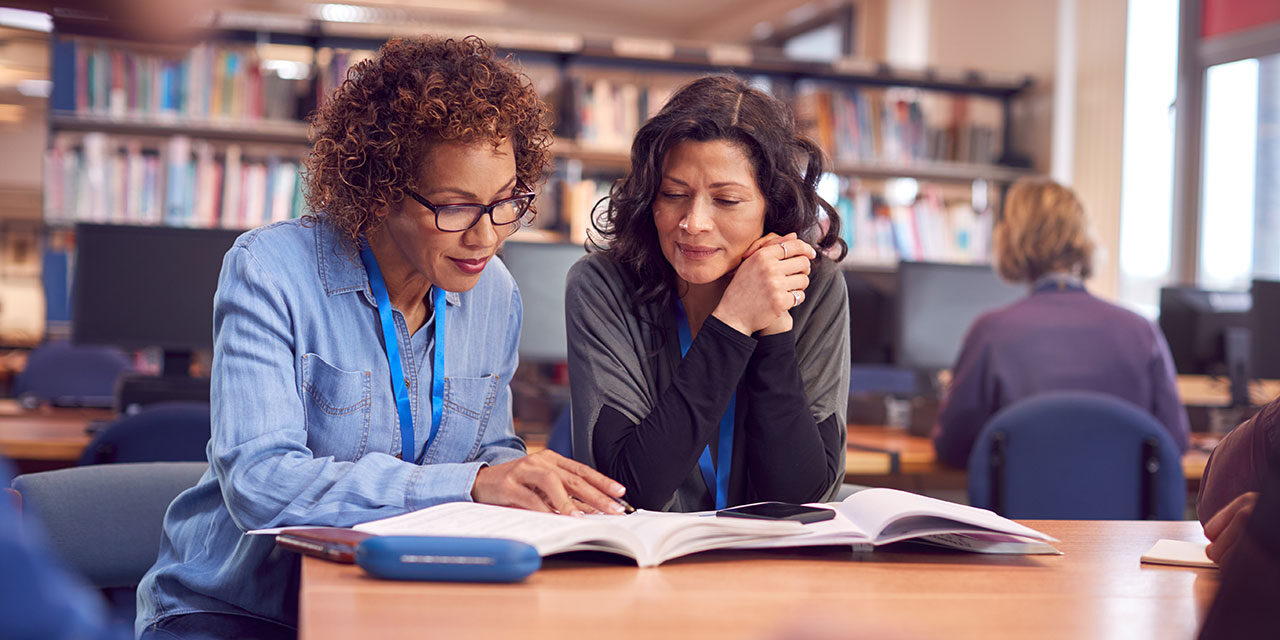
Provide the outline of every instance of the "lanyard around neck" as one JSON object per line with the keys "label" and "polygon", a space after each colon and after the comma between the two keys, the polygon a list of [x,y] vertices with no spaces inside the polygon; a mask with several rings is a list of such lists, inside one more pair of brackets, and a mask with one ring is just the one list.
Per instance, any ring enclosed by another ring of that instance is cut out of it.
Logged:
{"label": "lanyard around neck", "polygon": [[[401,459],[414,461],[415,442],[412,413],[408,388],[400,356],[398,332],[393,319],[391,305],[383,276],[372,250],[366,244],[361,250],[361,257],[369,277],[370,284],[378,310],[385,349],[387,354],[399,419],[401,436]],[[446,303],[445,292],[438,286],[432,286],[434,332],[432,380],[431,389],[431,427],[428,433],[424,454],[430,447],[438,430],[442,416],[444,379],[445,309]]]}
{"label": "lanyard around neck", "polygon": [[[705,447],[699,459],[699,466],[707,487],[715,496],[715,508],[719,510],[727,507],[727,493],[730,470],[736,402],[736,390],[720,420],[716,463],[713,467],[709,445]],[[675,312],[682,356],[688,355],[692,340],[690,327],[682,303],[677,299],[675,303]]]}

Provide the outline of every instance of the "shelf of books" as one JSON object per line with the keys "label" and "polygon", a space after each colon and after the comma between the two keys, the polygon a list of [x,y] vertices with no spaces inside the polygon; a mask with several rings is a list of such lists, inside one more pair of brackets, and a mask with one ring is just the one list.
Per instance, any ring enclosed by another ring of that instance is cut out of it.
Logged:
{"label": "shelf of books", "polygon": [[[847,61],[824,63],[788,61],[773,52],[748,48],[528,34],[504,33],[490,39],[512,54],[556,113],[555,171],[539,195],[539,213],[525,239],[584,240],[594,206],[629,166],[629,145],[635,133],[680,85],[708,72],[730,71],[792,104],[803,127],[824,149],[840,185],[839,203],[853,262],[890,263],[901,257],[972,261],[985,260],[990,212],[952,194],[975,183],[988,185],[994,202],[1000,187],[1030,171],[1005,164],[1010,99],[1031,85],[1026,77],[1000,78],[975,73],[911,72]],[[46,160],[45,219],[54,226],[87,221],[245,228],[302,214],[300,160],[307,152],[307,116],[390,33],[409,32],[309,20],[235,20],[222,13],[216,38],[184,48],[157,48],[126,41],[56,32],[52,37],[54,87],[50,101],[51,140]],[[919,182],[916,200],[890,207],[883,193],[888,182],[905,177]],[[307,44],[281,44],[261,30],[292,32],[310,37]]]}
{"label": "shelf of books", "polygon": [[987,263],[990,259],[990,241],[995,207],[983,201],[985,187],[974,189],[979,194],[961,194],[937,185],[924,185],[914,197],[903,198],[885,190],[874,190],[855,182],[840,191],[834,203],[842,222],[841,235],[849,249],[844,266],[894,268],[899,260],[962,263]]}

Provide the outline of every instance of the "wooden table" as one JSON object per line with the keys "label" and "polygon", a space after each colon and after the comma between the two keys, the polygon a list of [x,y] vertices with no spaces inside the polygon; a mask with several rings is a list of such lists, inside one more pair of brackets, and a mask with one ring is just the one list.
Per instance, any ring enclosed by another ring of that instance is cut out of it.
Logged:
{"label": "wooden table", "polygon": [[[1177,384],[1179,395],[1183,404],[1187,406],[1222,407],[1230,405],[1230,395],[1229,380],[1225,378],[1196,375],[1177,375]],[[1249,394],[1251,403],[1256,406],[1265,405],[1280,395],[1280,380],[1259,379],[1249,381]]]}
{"label": "wooden table", "polygon": [[13,400],[0,400],[0,454],[20,463],[30,461],[46,464],[40,466],[51,468],[66,463],[74,463],[92,439],[85,429],[93,422],[114,419],[113,411],[106,409],[72,408],[56,408],[44,407],[34,410],[23,409]]}
{"label": "wooden table", "polygon": [[610,556],[580,554],[547,558],[544,568],[519,585],[495,585],[382,581],[368,577],[357,567],[304,557],[300,593],[300,639],[489,638],[568,640],[579,638],[886,638],[1193,638],[1219,585],[1217,570],[1139,565],[1139,557],[1157,538],[1203,540],[1197,522],[1027,521],[1028,525],[1060,538],[1063,556],[991,556],[927,550],[914,545],[858,554],[836,547],[762,552],[710,552],[681,559],[643,570]]}

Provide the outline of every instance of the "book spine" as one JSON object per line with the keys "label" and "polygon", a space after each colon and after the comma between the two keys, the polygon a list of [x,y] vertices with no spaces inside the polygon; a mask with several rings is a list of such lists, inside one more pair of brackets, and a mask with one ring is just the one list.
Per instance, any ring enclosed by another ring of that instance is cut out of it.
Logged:
{"label": "book spine", "polygon": [[76,110],[76,92],[78,85],[76,59],[77,54],[75,41],[66,38],[58,37],[53,40],[51,50],[51,69],[52,88],[50,96],[50,105],[53,110],[70,111]]}

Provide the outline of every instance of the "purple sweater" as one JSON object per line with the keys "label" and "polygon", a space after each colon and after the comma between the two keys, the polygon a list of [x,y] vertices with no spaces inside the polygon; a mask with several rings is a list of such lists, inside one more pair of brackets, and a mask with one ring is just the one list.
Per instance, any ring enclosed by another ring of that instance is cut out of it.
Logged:
{"label": "purple sweater", "polygon": [[1036,393],[1061,390],[1083,390],[1107,393],[1129,401],[1153,414],[1168,430],[1181,453],[1188,449],[1189,425],[1177,391],[1174,366],[1164,337],[1154,325],[1137,314],[1094,297],[1081,288],[1039,289],[1022,300],[980,316],[969,330],[953,373],[953,379],[944,399],[933,437],[938,459],[952,466],[965,467],[978,434],[991,417],[1001,409]]}

